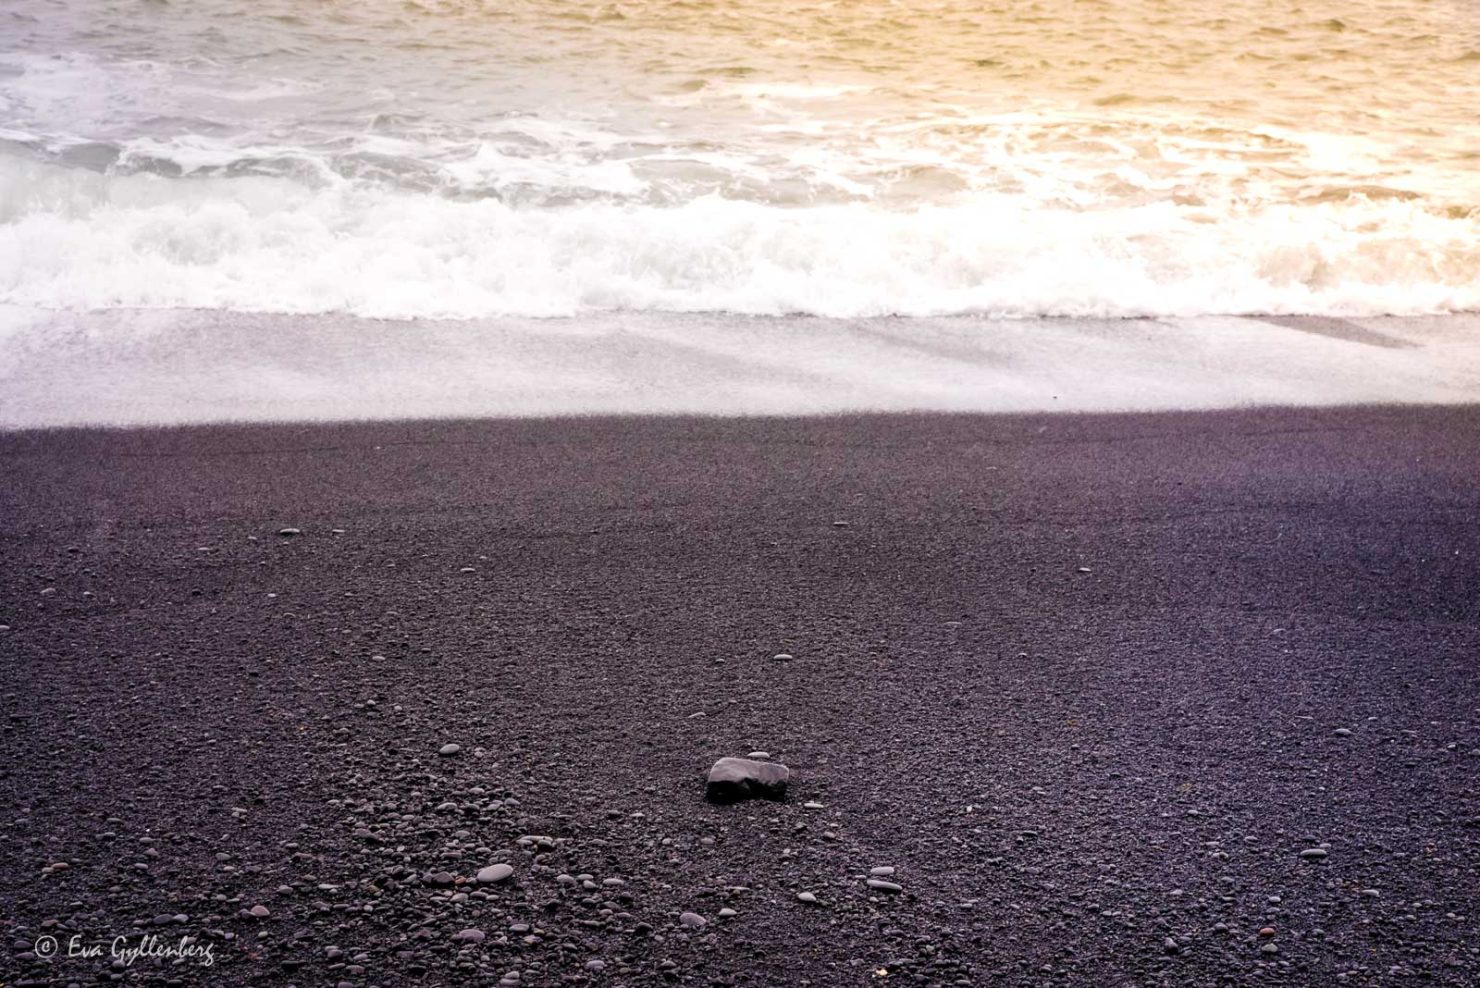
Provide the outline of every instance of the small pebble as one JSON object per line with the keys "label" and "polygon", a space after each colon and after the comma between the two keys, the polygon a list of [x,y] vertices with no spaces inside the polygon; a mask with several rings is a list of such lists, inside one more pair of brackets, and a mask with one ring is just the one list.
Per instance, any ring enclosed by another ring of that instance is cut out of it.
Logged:
{"label": "small pebble", "polygon": [[802,892],[797,895],[798,900],[804,903],[812,904],[816,904],[818,901],[815,895],[810,892]]}
{"label": "small pebble", "polygon": [[696,928],[701,927],[707,924],[707,920],[702,916],[693,912],[683,912],[680,917],[680,921],[684,926]]}
{"label": "small pebble", "polygon": [[455,743],[449,743],[443,745],[438,752],[439,755],[445,757],[455,756],[462,750],[460,745]]}

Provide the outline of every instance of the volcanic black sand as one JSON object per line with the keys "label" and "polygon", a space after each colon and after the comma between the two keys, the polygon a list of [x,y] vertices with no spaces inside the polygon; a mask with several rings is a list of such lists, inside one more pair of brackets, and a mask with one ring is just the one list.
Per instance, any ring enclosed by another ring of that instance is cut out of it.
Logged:
{"label": "volcanic black sand", "polygon": [[[29,433],[0,436],[0,903],[3,984],[416,985],[945,985],[1476,984],[1480,967],[1480,407],[1072,417],[859,417],[807,420],[566,420]],[[793,770],[787,802],[705,803],[703,774],[717,757],[764,750]],[[874,867],[892,867],[900,893],[865,885]],[[114,937],[123,946],[185,955],[110,959]],[[477,872],[505,861],[513,873],[478,885]],[[42,937],[55,937],[61,956],[37,960]]]}

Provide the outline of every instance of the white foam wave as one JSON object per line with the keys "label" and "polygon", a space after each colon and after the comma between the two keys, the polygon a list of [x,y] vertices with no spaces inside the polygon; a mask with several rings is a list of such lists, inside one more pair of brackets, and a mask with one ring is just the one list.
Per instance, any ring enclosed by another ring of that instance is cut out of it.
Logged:
{"label": "white foam wave", "polygon": [[195,307],[299,313],[340,312],[379,317],[552,316],[618,310],[721,311],[752,314],[1184,316],[1221,313],[1413,314],[1480,310],[1480,217],[1438,213],[1414,201],[1381,198],[1247,207],[1180,206],[1167,202],[1084,209],[1027,204],[1018,196],[975,194],[949,204],[900,209],[864,202],[793,209],[709,196],[670,206],[588,203],[576,208],[519,209],[494,199],[466,201],[344,182],[314,188],[273,177],[166,179],[151,175],[109,175],[8,158],[0,168],[0,302],[58,308]]}

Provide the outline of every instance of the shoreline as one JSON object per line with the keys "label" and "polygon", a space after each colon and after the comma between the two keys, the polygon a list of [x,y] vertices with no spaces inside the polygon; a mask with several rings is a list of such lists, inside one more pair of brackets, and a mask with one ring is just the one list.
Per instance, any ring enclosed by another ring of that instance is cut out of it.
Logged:
{"label": "shoreline", "polygon": [[[601,418],[45,431],[0,434],[0,651],[1,901],[10,920],[4,981],[93,981],[111,958],[38,960],[24,945],[53,932],[96,942],[191,935],[214,947],[213,967],[140,959],[133,970],[201,985],[513,983],[658,985],[1042,984],[1385,983],[1392,969],[1445,986],[1474,982],[1480,846],[1469,798],[1480,784],[1480,523],[1480,406],[1256,410],[1118,415],[867,415],[795,418]],[[706,803],[703,774],[715,759],[761,749],[792,769],[786,803]],[[454,884],[497,861],[515,870],[495,885]],[[902,892],[866,886],[878,866]]]}
{"label": "shoreline", "polygon": [[404,321],[171,310],[64,313],[0,306],[0,430],[96,425],[131,426],[219,422],[416,420],[604,415],[785,416],[896,412],[1000,413],[1149,411],[1275,406],[1335,406],[1359,404],[1462,404],[1480,402],[1480,314],[1372,319],[1215,317],[1131,320],[838,319],[640,313],[551,320]]}

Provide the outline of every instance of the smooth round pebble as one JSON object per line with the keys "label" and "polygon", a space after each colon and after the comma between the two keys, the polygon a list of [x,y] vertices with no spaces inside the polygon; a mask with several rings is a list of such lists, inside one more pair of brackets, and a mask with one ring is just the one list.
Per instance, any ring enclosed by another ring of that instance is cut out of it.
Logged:
{"label": "smooth round pebble", "polygon": [[514,871],[513,867],[505,863],[497,863],[483,868],[477,873],[476,877],[478,884],[490,884],[504,881],[513,875]]}

